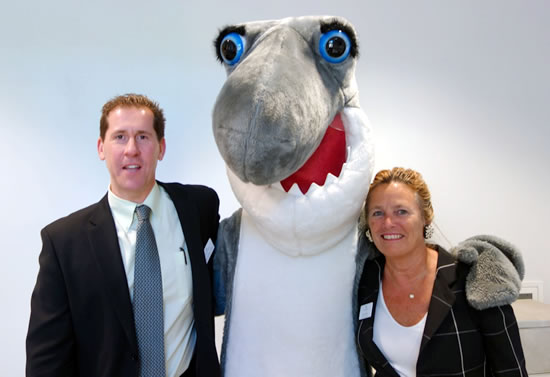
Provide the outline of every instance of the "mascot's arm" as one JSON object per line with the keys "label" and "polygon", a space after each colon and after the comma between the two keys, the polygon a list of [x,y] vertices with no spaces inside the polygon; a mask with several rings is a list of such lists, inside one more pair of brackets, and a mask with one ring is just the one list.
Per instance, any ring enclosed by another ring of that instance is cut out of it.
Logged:
{"label": "mascot's arm", "polygon": [[215,314],[220,315],[224,314],[226,309],[226,299],[231,298],[231,292],[227,291],[232,289],[233,274],[237,255],[240,231],[241,215],[243,209],[239,209],[230,217],[223,220],[220,224],[218,231],[215,256],[214,257],[214,286],[215,308]]}
{"label": "mascot's arm", "polygon": [[472,266],[466,280],[466,296],[471,306],[479,310],[510,304],[516,300],[519,295],[522,280],[524,276],[524,265],[522,256],[518,249],[506,241],[494,236],[480,235],[467,239],[451,249],[451,253],[455,255],[458,260]]}

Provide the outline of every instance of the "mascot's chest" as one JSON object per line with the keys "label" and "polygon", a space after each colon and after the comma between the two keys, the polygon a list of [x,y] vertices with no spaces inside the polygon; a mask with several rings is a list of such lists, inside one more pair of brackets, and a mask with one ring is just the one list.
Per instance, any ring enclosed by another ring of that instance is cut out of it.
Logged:
{"label": "mascot's chest", "polygon": [[241,225],[238,257],[235,271],[225,374],[230,377],[255,376],[331,376],[359,376],[359,370],[354,340],[352,313],[352,292],[355,270],[356,236],[355,228],[349,229],[348,233],[338,245],[318,255],[303,257],[291,257],[279,251],[264,241],[250,217],[243,211]]}

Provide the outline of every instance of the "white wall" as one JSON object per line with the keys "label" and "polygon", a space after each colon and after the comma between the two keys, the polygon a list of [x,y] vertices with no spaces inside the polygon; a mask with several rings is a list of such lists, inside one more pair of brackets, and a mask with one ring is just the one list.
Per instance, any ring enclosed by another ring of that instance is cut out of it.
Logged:
{"label": "white wall", "polygon": [[522,248],[527,268],[526,280],[544,280],[545,302],[550,303],[548,220],[550,205],[548,198],[550,150],[550,49],[549,2],[543,1],[356,1],[280,0],[275,2],[231,1],[92,1],[54,0],[4,2],[0,15],[0,123],[2,139],[2,197],[0,287],[0,376],[24,376],[24,340],[28,323],[30,295],[35,282],[40,248],[39,230],[53,220],[98,200],[107,189],[108,177],[104,164],[97,158],[96,147],[100,106],[110,97],[128,92],[144,93],[160,102],[167,116],[167,155],[158,170],[159,180],[206,184],[216,188],[222,200],[222,216],[229,216],[238,206],[226,182],[225,169],[212,137],[210,117],[213,104],[226,75],[215,60],[212,43],[218,29],[230,23],[308,14],[337,14],[348,18],[358,28],[361,56],[357,71],[362,105],[369,116],[376,134],[377,169],[401,165],[422,171],[433,192],[437,223],[452,244],[479,232],[500,235]]}

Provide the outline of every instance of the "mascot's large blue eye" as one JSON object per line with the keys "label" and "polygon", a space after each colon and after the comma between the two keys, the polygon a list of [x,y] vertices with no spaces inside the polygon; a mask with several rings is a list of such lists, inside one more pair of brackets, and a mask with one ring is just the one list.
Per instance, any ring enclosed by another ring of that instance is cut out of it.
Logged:
{"label": "mascot's large blue eye", "polygon": [[220,53],[222,58],[225,63],[229,65],[233,65],[237,63],[241,58],[245,48],[245,40],[239,33],[232,32],[225,36],[222,40],[220,44]]}
{"label": "mascot's large blue eye", "polygon": [[331,63],[339,63],[343,61],[348,57],[350,53],[351,43],[350,39],[346,33],[340,30],[331,30],[321,36],[319,44],[319,50],[322,57],[326,60]]}

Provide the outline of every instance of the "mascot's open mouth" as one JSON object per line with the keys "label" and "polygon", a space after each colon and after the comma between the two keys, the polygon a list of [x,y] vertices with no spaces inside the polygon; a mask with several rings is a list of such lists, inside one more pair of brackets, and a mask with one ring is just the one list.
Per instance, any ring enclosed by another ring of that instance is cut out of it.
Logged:
{"label": "mascot's open mouth", "polygon": [[344,128],[340,114],[337,114],[332,122],[328,127],[324,136],[320,144],[311,157],[305,163],[302,167],[290,176],[281,181],[282,186],[287,193],[296,182],[301,192],[305,195],[313,182],[320,186],[324,185],[328,174],[331,174],[337,177],[341,174],[342,167],[346,160],[346,141]]}

